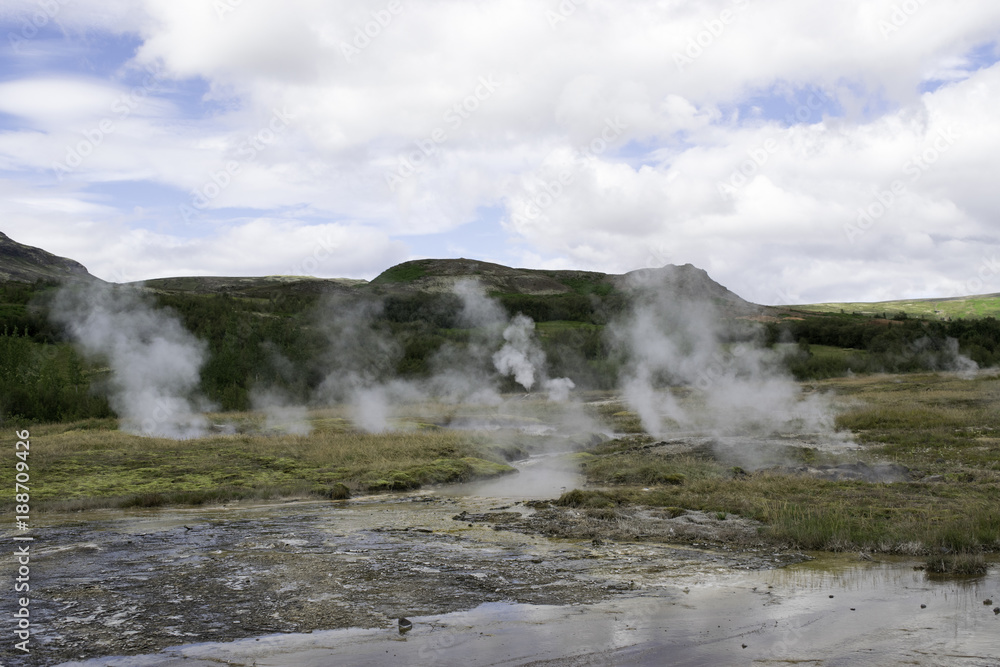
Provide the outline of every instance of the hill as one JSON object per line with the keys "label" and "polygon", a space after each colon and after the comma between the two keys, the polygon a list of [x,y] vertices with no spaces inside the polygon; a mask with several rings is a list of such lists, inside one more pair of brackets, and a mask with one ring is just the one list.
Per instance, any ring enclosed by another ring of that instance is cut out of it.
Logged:
{"label": "hill", "polygon": [[496,294],[519,294],[544,296],[584,292],[607,294],[615,287],[609,276],[601,273],[578,271],[549,271],[515,268],[487,262],[462,258],[458,259],[426,259],[409,261],[389,268],[370,282],[373,286],[408,291],[449,292],[457,282],[469,278],[478,280],[488,292]]}
{"label": "hill", "polygon": [[369,285],[373,291],[395,293],[416,292],[441,293],[450,292],[458,281],[475,278],[492,296],[552,297],[585,296],[605,297],[648,285],[655,285],[669,289],[678,298],[688,300],[706,300],[715,303],[725,314],[736,315],[758,314],[764,308],[748,302],[715,281],[703,270],[688,264],[680,266],[670,265],[653,269],[642,269],[624,274],[611,274],[583,271],[514,268],[492,263],[461,258],[413,260],[391,267],[371,281]]}
{"label": "hill", "polygon": [[910,317],[944,320],[991,317],[1000,318],[1000,293],[955,297],[900,300],[876,302],[861,302],[827,303],[791,306],[789,308],[809,313],[845,312],[869,316],[893,317],[903,313]]}
{"label": "hill", "polygon": [[308,276],[223,277],[200,276],[198,277],[178,277],[138,281],[134,284],[157,292],[183,294],[215,294],[249,298],[268,298],[280,295],[286,296],[295,295],[303,296],[316,295],[339,290],[350,292],[356,288],[367,284],[367,281],[350,279],[325,279]]}
{"label": "hill", "polygon": [[100,280],[91,275],[83,265],[71,259],[60,257],[41,249],[21,244],[14,241],[0,231],[0,281],[7,281],[32,283],[39,280],[48,281],[93,281]]}
{"label": "hill", "polygon": [[[200,375],[200,391],[221,410],[247,410],[252,406],[254,387],[274,387],[292,400],[306,401],[321,388],[331,369],[377,350],[379,377],[426,378],[479,344],[479,333],[462,317],[463,299],[451,290],[461,279],[476,279],[507,315],[523,314],[535,322],[549,377],[570,377],[579,389],[611,390],[617,387],[623,360],[615,326],[628,320],[633,303],[661,304],[664,299],[677,301],[681,318],[691,302],[711,302],[727,322],[721,334],[727,343],[755,340],[779,352],[788,370],[800,380],[849,374],[969,368],[970,359],[983,368],[1000,364],[1000,322],[994,320],[899,317],[905,302],[878,304],[828,304],[780,308],[759,306],[746,301],[691,264],[638,270],[619,275],[594,272],[516,268],[469,259],[423,259],[392,266],[370,282],[301,276],[164,278],[142,282],[147,305],[164,309],[208,349]],[[109,416],[106,364],[84,358],[49,315],[56,294],[53,279],[94,279],[81,264],[2,238],[0,303],[0,414],[52,421]],[[953,305],[966,304],[999,299],[996,295],[947,301]],[[519,390],[509,377],[498,387],[503,391]],[[929,299],[912,307],[932,307]]]}

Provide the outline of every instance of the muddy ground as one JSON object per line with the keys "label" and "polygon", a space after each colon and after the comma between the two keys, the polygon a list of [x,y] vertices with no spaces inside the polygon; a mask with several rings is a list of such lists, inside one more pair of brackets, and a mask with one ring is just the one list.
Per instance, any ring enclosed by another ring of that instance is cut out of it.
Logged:
{"label": "muddy ground", "polygon": [[[155,652],[169,646],[286,633],[347,628],[394,628],[398,617],[435,615],[471,609],[488,602],[567,605],[607,600],[684,573],[769,568],[804,559],[799,553],[780,553],[750,545],[740,552],[703,548],[740,530],[750,537],[756,528],[734,517],[722,520],[695,512],[675,517],[657,511],[629,510],[598,518],[584,511],[518,502],[508,505],[484,498],[448,498],[431,493],[318,503],[303,501],[212,508],[91,512],[85,515],[49,517],[34,546],[32,590],[33,654],[26,658],[7,653],[6,665],[28,665]],[[669,546],[676,538],[688,540],[688,546]]]}

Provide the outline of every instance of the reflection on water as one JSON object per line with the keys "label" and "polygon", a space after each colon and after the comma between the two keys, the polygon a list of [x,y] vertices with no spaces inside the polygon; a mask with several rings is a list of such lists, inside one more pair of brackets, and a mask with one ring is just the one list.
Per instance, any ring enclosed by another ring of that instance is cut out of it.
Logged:
{"label": "reflection on water", "polygon": [[1000,665],[999,619],[982,600],[1000,600],[1000,576],[994,567],[989,575],[971,580],[934,580],[905,562],[860,563],[837,557],[826,557],[775,571],[695,575],[688,583],[645,587],[634,594],[591,605],[555,606],[489,603],[464,612],[412,618],[414,629],[403,638],[394,630],[345,630],[260,637],[233,642],[196,644],[141,658],[105,659],[78,664],[96,667],[239,664],[316,666],[329,665],[375,666],[388,664],[457,666],[480,665],[690,665],[926,665],[983,667]]}
{"label": "reflection on water", "polygon": [[[935,580],[902,559],[863,563],[852,556],[821,555],[812,561],[770,571],[736,573],[717,562],[682,561],[667,545],[622,542],[592,549],[589,541],[554,540],[456,523],[452,518],[459,508],[482,512],[494,508],[498,499],[550,498],[582,481],[563,454],[520,461],[518,475],[433,491],[445,501],[415,496],[384,496],[337,503],[274,503],[232,507],[97,512],[89,516],[87,540],[73,542],[72,562],[91,557],[97,569],[113,563],[97,558],[108,546],[108,540],[94,541],[94,521],[119,535],[145,537],[127,552],[132,559],[156,557],[147,567],[164,570],[164,563],[200,557],[233,530],[247,533],[232,541],[258,553],[313,552],[332,573],[356,562],[380,563],[386,554],[410,580],[424,581],[430,598],[444,593],[443,574],[458,563],[469,568],[474,551],[481,560],[463,574],[478,587],[496,579],[503,563],[528,562],[553,569],[553,579],[530,580],[525,586],[542,591],[571,579],[587,587],[612,579],[636,583],[607,600],[591,604],[551,605],[492,602],[454,613],[410,617],[414,628],[402,637],[395,628],[317,631],[307,634],[275,634],[225,642],[188,644],[146,656],[95,659],[74,664],[90,667],[214,667],[220,664],[268,666],[385,665],[605,665],[912,665],[988,667],[1000,666],[1000,617],[991,610],[1000,603],[1000,568],[994,566],[985,577]],[[38,555],[56,559],[68,549],[54,544]],[[315,587],[303,587],[302,598],[318,598]],[[524,578],[526,573],[510,565],[508,578]],[[359,589],[375,585],[360,579],[346,583]]]}
{"label": "reflection on water", "polygon": [[526,499],[548,499],[557,497],[566,490],[584,486],[585,479],[579,471],[579,466],[564,454],[536,455],[527,460],[511,463],[519,473],[498,478],[448,486],[435,491],[439,495],[517,500]]}

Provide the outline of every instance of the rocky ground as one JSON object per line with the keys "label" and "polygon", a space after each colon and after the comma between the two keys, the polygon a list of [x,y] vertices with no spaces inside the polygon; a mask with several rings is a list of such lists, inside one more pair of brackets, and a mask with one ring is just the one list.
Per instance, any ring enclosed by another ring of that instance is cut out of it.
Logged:
{"label": "rocky ground", "polygon": [[[149,653],[174,645],[229,640],[268,634],[354,627],[392,628],[398,617],[440,614],[472,608],[484,602],[512,602],[551,605],[590,603],[621,595],[684,571],[769,568],[803,559],[799,554],[774,552],[752,542],[756,526],[735,517],[720,518],[691,511],[674,517],[664,510],[633,508],[613,512],[555,507],[546,503],[502,505],[484,498],[444,498],[427,495],[388,497],[333,503],[293,502],[254,506],[100,514],[87,521],[57,520],[44,529],[33,563],[33,652],[29,658],[4,664],[52,664],[101,656]],[[706,548],[710,544],[731,543],[738,532],[742,551]],[[688,546],[668,546],[682,540]]]}

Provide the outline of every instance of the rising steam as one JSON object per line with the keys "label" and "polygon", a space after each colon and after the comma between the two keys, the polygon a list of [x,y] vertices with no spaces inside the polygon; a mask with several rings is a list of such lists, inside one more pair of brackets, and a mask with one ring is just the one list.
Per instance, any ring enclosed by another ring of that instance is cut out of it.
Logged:
{"label": "rising steam", "polygon": [[276,388],[270,388],[265,390],[257,389],[253,390],[250,395],[252,410],[261,413],[265,416],[265,429],[270,432],[286,433],[292,435],[306,436],[312,432],[312,427],[308,420],[308,409],[294,401],[284,392]]}
{"label": "rising steam", "polygon": [[180,439],[199,437],[205,433],[207,422],[201,413],[207,406],[198,393],[200,370],[206,358],[206,346],[187,331],[176,317],[168,311],[151,307],[135,289],[95,285],[86,287],[67,287],[58,292],[50,316],[65,328],[83,353],[89,358],[106,361],[111,370],[109,402],[120,418],[122,430],[135,434]]}
{"label": "rising steam", "polygon": [[546,368],[547,360],[535,334],[535,326],[531,318],[518,313],[511,319],[496,299],[490,298],[476,281],[464,280],[456,283],[453,291],[459,308],[454,320],[457,326],[468,331],[468,339],[463,346],[446,341],[429,360],[431,377],[418,380],[399,380],[393,371],[401,356],[399,345],[377,321],[382,306],[371,302],[331,302],[324,307],[322,327],[330,342],[325,378],[314,399],[315,404],[341,403],[350,406],[350,417],[355,426],[371,433],[392,429],[391,420],[397,407],[418,400],[434,399],[445,403],[499,406],[504,402],[500,392],[501,378],[509,376],[527,391],[539,388],[546,392],[550,400],[567,401],[575,383],[568,378],[549,379]]}
{"label": "rising steam", "polygon": [[[730,436],[833,431],[831,412],[821,396],[803,397],[799,386],[783,367],[779,352],[759,347],[751,330],[727,325],[712,302],[681,297],[671,273],[652,271],[634,274],[630,288],[633,298],[630,313],[611,328],[614,340],[627,359],[621,378],[623,398],[640,417],[646,431],[657,437],[691,431]],[[684,401],[678,400],[678,393],[688,396]]]}

